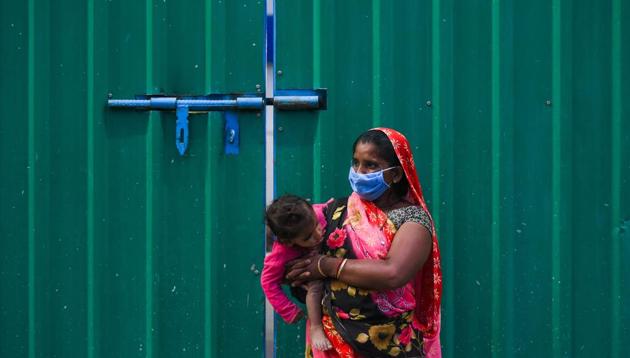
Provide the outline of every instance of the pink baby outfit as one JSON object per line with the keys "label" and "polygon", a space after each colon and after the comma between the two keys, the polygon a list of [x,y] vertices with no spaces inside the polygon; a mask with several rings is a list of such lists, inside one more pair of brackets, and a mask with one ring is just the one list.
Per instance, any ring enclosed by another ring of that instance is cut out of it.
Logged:
{"label": "pink baby outfit", "polygon": [[[302,310],[286,296],[281,287],[285,272],[285,264],[290,261],[302,256],[312,250],[294,246],[293,247],[274,241],[271,252],[264,258],[264,267],[261,276],[261,285],[265,295],[276,312],[288,323],[292,322]],[[326,229],[326,220],[323,211],[327,204],[314,204],[313,208],[316,214],[317,219],[322,228]]]}

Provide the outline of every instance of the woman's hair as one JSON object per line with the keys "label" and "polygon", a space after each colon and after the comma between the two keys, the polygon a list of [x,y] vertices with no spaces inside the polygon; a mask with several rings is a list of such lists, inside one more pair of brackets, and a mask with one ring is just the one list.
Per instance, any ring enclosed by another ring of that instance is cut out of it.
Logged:
{"label": "woman's hair", "polygon": [[[391,166],[398,166],[402,168],[401,164],[389,139],[381,130],[368,130],[360,135],[355,141],[353,145],[353,155],[358,143],[368,143],[376,146],[379,156]],[[391,185],[392,190],[400,197],[405,197],[409,189],[409,185],[404,171],[400,181]]]}
{"label": "woman's hair", "polygon": [[311,205],[303,198],[293,195],[287,194],[275,199],[268,207],[265,214],[265,221],[267,225],[280,242],[285,243],[305,232],[305,228],[309,228],[315,224],[315,215]]}

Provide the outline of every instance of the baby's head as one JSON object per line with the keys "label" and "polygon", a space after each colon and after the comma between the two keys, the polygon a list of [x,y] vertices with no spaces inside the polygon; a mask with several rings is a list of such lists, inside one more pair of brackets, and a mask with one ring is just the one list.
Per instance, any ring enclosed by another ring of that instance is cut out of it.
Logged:
{"label": "baby's head", "polygon": [[265,220],[267,225],[280,243],[291,246],[297,246],[306,248],[310,248],[315,246],[321,242],[323,233],[312,206],[304,199],[294,195],[284,195],[274,200],[271,205],[267,208],[265,215]]}

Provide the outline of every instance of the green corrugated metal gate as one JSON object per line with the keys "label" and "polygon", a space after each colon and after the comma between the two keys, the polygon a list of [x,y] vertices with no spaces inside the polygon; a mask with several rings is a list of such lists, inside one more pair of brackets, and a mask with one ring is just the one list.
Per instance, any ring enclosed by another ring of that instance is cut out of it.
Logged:
{"label": "green corrugated metal gate", "polygon": [[[377,124],[398,128],[410,139],[429,204],[438,223],[445,276],[442,340],[446,357],[630,357],[630,131],[630,4],[621,0],[593,1],[544,0],[310,1],[276,0],[277,89],[328,87],[327,111],[276,113],[276,193],[293,192],[319,201],[349,193],[346,177],[352,141],[360,132]],[[241,154],[227,157],[223,153],[223,120],[219,113],[192,116],[189,152],[181,158],[174,147],[174,113],[109,111],[105,105],[108,92],[120,99],[143,93],[207,94],[263,90],[264,0],[134,0],[1,0],[0,11],[0,357],[88,357],[177,356],[252,357],[264,355],[264,299],[258,283],[263,251],[265,113],[240,113]],[[303,326],[292,328],[278,322],[277,357],[299,357],[303,348]]]}

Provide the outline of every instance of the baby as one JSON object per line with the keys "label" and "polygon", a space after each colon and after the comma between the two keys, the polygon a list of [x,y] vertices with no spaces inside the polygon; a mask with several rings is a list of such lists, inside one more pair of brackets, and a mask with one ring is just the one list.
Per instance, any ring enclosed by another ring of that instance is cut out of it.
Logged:
{"label": "baby", "polygon": [[[295,195],[285,195],[273,201],[266,211],[265,220],[268,228],[276,237],[271,252],[266,256],[261,277],[261,285],[266,296],[276,312],[288,323],[294,323],[300,320],[303,314],[299,307],[288,298],[281,289],[281,284],[284,279],[285,267],[286,263],[313,251],[319,251],[323,237],[326,221],[323,211],[326,204],[311,205],[305,200]],[[315,349],[322,351],[330,349],[331,345],[324,333],[322,323],[321,303],[323,292],[323,280],[310,281],[307,287],[306,304],[309,323],[308,327],[311,345]]]}

